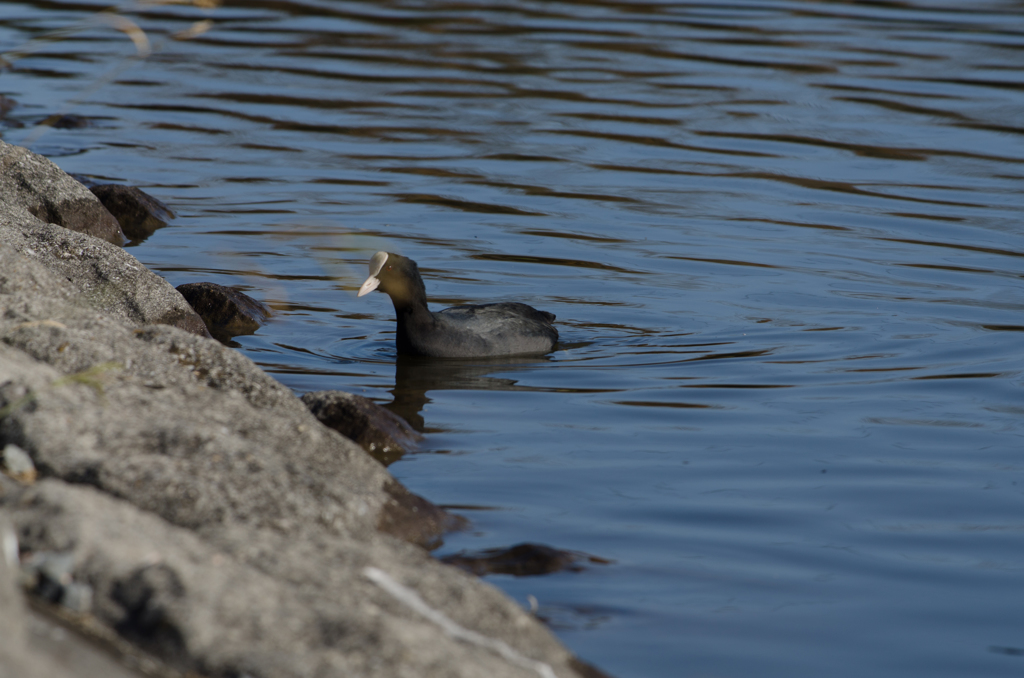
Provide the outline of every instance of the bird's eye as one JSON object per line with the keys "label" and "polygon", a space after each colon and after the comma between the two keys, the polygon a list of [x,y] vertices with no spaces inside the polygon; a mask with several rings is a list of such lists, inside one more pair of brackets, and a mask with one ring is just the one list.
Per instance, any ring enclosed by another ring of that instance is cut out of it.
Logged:
{"label": "bird's eye", "polygon": [[389,271],[392,270],[392,266],[388,265],[385,269]]}

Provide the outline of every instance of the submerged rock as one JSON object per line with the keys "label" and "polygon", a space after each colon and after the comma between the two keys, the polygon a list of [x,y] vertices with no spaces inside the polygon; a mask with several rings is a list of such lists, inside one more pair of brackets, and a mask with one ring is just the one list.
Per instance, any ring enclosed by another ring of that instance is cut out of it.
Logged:
{"label": "submerged rock", "polygon": [[380,462],[386,465],[398,459],[407,451],[416,449],[421,436],[400,417],[364,397],[339,391],[320,391],[303,394],[302,401],[320,422],[357,443]]}
{"label": "submerged rock", "polygon": [[5,95],[0,94],[0,119],[4,118],[12,110],[18,105],[18,101]]}
{"label": "submerged rock", "polygon": [[270,311],[266,306],[239,290],[209,282],[181,284],[176,289],[202,319],[212,336],[223,343],[227,343],[234,336],[253,334],[265,323]]}
{"label": "submerged rock", "polygon": [[164,203],[133,186],[114,184],[103,184],[90,187],[91,191],[117,220],[125,236],[134,242],[140,242],[153,234],[156,230],[165,226],[176,217],[174,212]]}
{"label": "submerged rock", "polygon": [[79,129],[91,127],[92,123],[90,119],[84,116],[73,114],[53,114],[38,124],[45,125],[58,129]]}
{"label": "submerged rock", "polygon": [[563,550],[539,544],[523,543],[511,547],[487,549],[475,552],[462,552],[442,557],[441,561],[455,566],[479,576],[490,574],[507,574],[515,576],[536,576],[562,571],[580,571],[584,569],[583,563],[608,564],[608,560],[580,552]]}
{"label": "submerged rock", "polygon": [[385,484],[383,488],[389,498],[382,508],[376,527],[382,532],[421,546],[430,550],[440,547],[443,543],[441,539],[445,533],[466,529],[469,524],[465,518],[451,514],[418,495],[414,494],[395,480]]}

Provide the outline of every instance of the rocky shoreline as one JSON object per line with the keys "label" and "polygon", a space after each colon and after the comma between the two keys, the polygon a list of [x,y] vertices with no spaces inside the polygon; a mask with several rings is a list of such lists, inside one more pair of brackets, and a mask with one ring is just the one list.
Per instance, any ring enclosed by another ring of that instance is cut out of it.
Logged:
{"label": "rocky shoreline", "polygon": [[120,247],[124,233],[93,193],[43,158],[0,140],[0,444],[6,469],[0,482],[0,677],[88,676],[84,663],[62,662],[31,639],[33,615],[43,614],[104,646],[145,675],[242,677],[427,676],[602,676],[568,652],[538,620],[496,589],[459,569],[437,562],[426,550],[455,519],[403,487],[364,448],[318,421],[311,408],[339,418],[344,398],[327,392],[305,403],[242,355],[211,338],[204,323],[177,291]]}

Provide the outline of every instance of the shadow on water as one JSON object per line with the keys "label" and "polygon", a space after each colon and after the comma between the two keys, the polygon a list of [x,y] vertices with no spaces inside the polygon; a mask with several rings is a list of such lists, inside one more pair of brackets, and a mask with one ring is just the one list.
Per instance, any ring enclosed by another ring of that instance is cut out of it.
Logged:
{"label": "shadow on water", "polygon": [[430,430],[424,420],[422,413],[424,406],[431,401],[427,393],[447,390],[462,391],[502,391],[535,390],[528,387],[519,386],[514,378],[490,376],[497,372],[507,373],[526,367],[532,367],[543,363],[547,359],[535,357],[506,357],[498,359],[475,359],[471,360],[441,359],[413,356],[397,356],[395,363],[395,375],[394,386],[390,391],[394,399],[389,403],[381,403],[384,407],[401,417],[418,432],[425,433]]}

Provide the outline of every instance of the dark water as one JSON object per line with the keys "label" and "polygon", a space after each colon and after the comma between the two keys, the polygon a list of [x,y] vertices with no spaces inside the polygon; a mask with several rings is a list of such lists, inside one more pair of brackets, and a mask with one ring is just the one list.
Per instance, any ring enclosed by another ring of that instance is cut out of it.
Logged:
{"label": "dark water", "polygon": [[[178,209],[181,218],[131,251],[175,284],[203,280],[243,286],[275,307],[276,318],[255,336],[237,339],[242,351],[299,392],[338,387],[390,404],[428,434],[425,449],[390,466],[414,490],[471,518],[475,530],[451,537],[440,554],[534,541],[615,560],[579,573],[490,580],[527,606],[530,595],[568,647],[617,677],[1020,676],[1024,670],[1024,2],[302,2],[231,2],[212,12],[173,6],[129,12],[156,48],[144,61],[123,34],[100,25],[40,49],[0,74],[0,91],[20,101],[2,128],[5,141],[30,145],[71,172],[139,185]],[[521,300],[558,314],[563,349],[537,360],[396,365],[391,306],[385,296],[354,297],[372,252],[396,250],[419,261],[435,304],[491,300]],[[0,46],[9,50],[106,7],[103,3],[8,2],[0,5]],[[57,112],[87,117],[80,129],[39,129],[33,124]],[[207,17],[215,26],[191,42],[168,37]]]}

